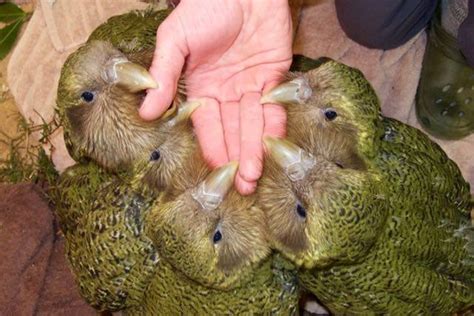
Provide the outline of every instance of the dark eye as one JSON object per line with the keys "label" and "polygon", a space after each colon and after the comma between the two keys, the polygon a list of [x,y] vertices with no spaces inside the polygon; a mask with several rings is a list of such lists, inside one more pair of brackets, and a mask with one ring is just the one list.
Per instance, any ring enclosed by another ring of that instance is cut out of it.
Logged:
{"label": "dark eye", "polygon": [[221,234],[220,230],[218,230],[214,233],[213,240],[214,244],[218,243],[222,238],[222,232]]}
{"label": "dark eye", "polygon": [[94,93],[89,91],[86,91],[81,94],[81,98],[86,102],[89,103],[93,101],[94,99]]}
{"label": "dark eye", "polygon": [[324,111],[324,114],[327,120],[331,121],[335,119],[337,116],[337,112],[331,109],[328,109]]}
{"label": "dark eye", "polygon": [[306,218],[307,214],[307,212],[305,208],[299,203],[298,202],[296,209],[297,214],[302,218]]}
{"label": "dark eye", "polygon": [[160,159],[161,155],[159,151],[160,150],[156,150],[152,152],[150,156],[150,160],[152,161],[156,161],[156,160]]}

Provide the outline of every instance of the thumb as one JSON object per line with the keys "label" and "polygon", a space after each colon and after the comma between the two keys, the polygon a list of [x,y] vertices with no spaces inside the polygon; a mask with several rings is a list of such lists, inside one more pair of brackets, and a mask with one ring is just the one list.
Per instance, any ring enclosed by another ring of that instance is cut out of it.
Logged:
{"label": "thumb", "polygon": [[173,12],[158,28],[157,33],[156,46],[150,71],[152,76],[158,84],[158,88],[148,90],[147,94],[139,111],[139,115],[146,120],[152,120],[158,118],[162,113],[166,111],[173,101],[177,88],[179,78],[188,53],[185,35],[177,16]]}

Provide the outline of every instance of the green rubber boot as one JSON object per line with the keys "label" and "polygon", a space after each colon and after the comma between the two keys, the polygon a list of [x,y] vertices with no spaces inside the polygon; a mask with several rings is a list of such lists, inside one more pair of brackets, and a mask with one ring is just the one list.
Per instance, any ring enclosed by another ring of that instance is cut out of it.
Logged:
{"label": "green rubber boot", "polygon": [[435,14],[429,33],[428,43],[424,57],[416,101],[416,111],[419,122],[428,133],[439,138],[448,139],[459,139],[468,135],[474,131],[474,69],[468,66],[465,59],[459,50],[456,39],[444,30],[441,25],[439,14]]}

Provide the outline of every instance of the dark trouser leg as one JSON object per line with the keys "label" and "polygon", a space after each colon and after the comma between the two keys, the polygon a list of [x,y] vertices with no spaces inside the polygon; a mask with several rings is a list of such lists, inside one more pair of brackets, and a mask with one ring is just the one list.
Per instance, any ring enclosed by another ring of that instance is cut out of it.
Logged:
{"label": "dark trouser leg", "polygon": [[369,48],[388,49],[396,48],[406,42],[427,26],[436,8],[437,0],[336,0],[336,9],[338,18],[341,26],[349,38]]}
{"label": "dark trouser leg", "polygon": [[474,0],[469,0],[468,5],[468,14],[466,18],[460,26],[458,33],[458,43],[463,54],[466,58],[468,63],[471,67],[474,67]]}

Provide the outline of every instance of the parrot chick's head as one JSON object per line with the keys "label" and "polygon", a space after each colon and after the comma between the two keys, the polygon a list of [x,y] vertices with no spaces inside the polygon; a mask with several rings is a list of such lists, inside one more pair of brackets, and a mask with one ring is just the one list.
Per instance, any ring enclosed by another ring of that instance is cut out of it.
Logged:
{"label": "parrot chick's head", "polygon": [[265,137],[264,142],[269,157],[266,161],[264,173],[258,187],[258,196],[259,206],[265,211],[270,243],[294,262],[307,268],[322,267],[336,261],[346,262],[364,254],[372,244],[383,222],[383,212],[378,213],[380,204],[377,194],[377,182],[366,169],[357,169],[358,165],[350,166],[328,160],[320,155],[313,155],[287,140]]}
{"label": "parrot chick's head", "polygon": [[316,131],[323,134],[330,130],[338,134],[343,133],[362,149],[366,147],[372,148],[374,137],[381,119],[379,101],[370,84],[359,70],[327,58],[322,58],[316,61],[311,60],[314,64],[311,70],[304,73],[296,72],[288,74],[289,79],[262,96],[261,103],[275,103],[285,105],[288,115],[288,134],[292,140],[307,139],[309,131]]}
{"label": "parrot chick's head", "polygon": [[139,190],[145,183],[146,187],[158,192],[165,190],[174,194],[178,194],[189,188],[192,183],[193,178],[190,174],[198,174],[203,170],[208,171],[207,166],[200,154],[200,150],[196,141],[190,120],[191,115],[201,104],[197,101],[191,101],[180,103],[176,112],[161,124],[159,140],[155,146],[143,149],[141,155],[133,165],[132,173],[133,179],[132,183]]}
{"label": "parrot chick's head", "polygon": [[125,166],[135,159],[145,148],[153,146],[161,135],[158,130],[160,121],[175,112],[175,105],[158,121],[146,122],[139,117],[138,110],[145,95],[145,90],[149,88],[156,88],[157,85],[145,67],[151,58],[138,54],[127,56],[107,42],[103,41],[90,41],[67,58],[62,70],[58,88],[57,103],[57,110],[63,123],[66,142],[71,155],[77,160],[86,157],[94,160],[107,169],[113,169]]}
{"label": "parrot chick's head", "polygon": [[270,250],[267,241],[266,228],[263,211],[255,206],[255,200],[251,197],[242,197],[232,189],[234,177],[237,170],[237,163],[233,162],[213,171],[209,174],[196,177],[197,185],[178,196],[171,198],[165,193],[157,204],[157,208],[153,210],[147,222],[147,233],[154,243],[160,255],[188,277],[206,286],[223,289],[227,289],[239,286],[251,280],[257,268],[269,254]]}

